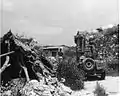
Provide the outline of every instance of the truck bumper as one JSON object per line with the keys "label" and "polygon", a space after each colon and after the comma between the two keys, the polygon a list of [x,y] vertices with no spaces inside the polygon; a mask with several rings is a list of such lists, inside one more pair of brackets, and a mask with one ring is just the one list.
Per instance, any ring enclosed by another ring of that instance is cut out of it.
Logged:
{"label": "truck bumper", "polygon": [[86,72],[86,76],[99,76],[104,72],[106,71],[102,69],[98,70],[95,70],[90,72]]}

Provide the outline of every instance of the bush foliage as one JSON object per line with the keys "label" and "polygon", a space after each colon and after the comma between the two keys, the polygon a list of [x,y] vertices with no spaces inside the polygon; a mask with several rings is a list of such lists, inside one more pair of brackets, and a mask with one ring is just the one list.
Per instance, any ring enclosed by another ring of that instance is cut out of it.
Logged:
{"label": "bush foliage", "polygon": [[83,70],[79,70],[77,67],[76,62],[75,64],[75,59],[73,58],[68,58],[64,60],[58,65],[57,74],[57,76],[59,80],[62,78],[66,79],[65,80],[64,84],[70,87],[71,87],[72,90],[79,90],[84,88],[83,77],[83,75],[81,71]]}

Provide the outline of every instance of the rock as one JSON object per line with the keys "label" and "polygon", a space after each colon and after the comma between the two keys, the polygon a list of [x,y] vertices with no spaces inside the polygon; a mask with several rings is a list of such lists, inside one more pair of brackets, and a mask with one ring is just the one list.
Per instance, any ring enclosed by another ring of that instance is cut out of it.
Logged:
{"label": "rock", "polygon": [[61,83],[59,83],[59,85],[63,91],[68,93],[72,93],[72,90],[68,87]]}
{"label": "rock", "polygon": [[36,80],[32,80],[30,81],[26,84],[22,90],[20,90],[21,95],[24,96],[53,96],[51,95],[51,91],[50,87],[44,84],[42,84]]}

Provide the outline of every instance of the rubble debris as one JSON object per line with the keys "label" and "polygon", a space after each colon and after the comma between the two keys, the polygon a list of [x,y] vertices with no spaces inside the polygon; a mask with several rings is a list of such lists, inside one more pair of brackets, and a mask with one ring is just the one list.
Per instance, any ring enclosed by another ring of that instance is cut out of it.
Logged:
{"label": "rubble debris", "polygon": [[[61,83],[60,82],[58,83],[56,78],[52,79],[54,78],[48,77],[50,78],[46,78],[47,84],[45,84],[44,79],[40,79],[42,80],[39,82],[36,80],[32,80],[30,81],[24,86],[22,90],[20,90],[20,92],[22,95],[23,96],[71,96],[69,95],[73,92],[72,91],[70,88],[66,87]],[[58,85],[55,84],[56,81]]]}
{"label": "rubble debris", "polygon": [[50,88],[46,85],[44,83],[42,84],[36,80],[32,80],[30,81],[24,86],[22,90],[20,90],[21,95],[24,96],[38,96],[42,95],[45,96],[43,95],[48,96],[52,96],[49,90],[51,90],[51,88]]}
{"label": "rubble debris", "polygon": [[[4,65],[4,61],[5,63],[9,63],[12,65],[6,69],[3,73],[1,71],[2,79],[2,85],[0,86],[1,90],[0,91],[1,96],[69,96],[72,92],[73,91],[69,88],[65,87],[62,83],[58,81],[56,77],[52,77],[54,73],[53,63],[58,63],[56,62],[57,61],[53,62],[49,60],[45,57],[43,56],[39,57],[35,52],[34,50],[29,47],[29,46],[24,44],[17,38],[13,35],[11,31],[10,31],[2,37],[0,42],[2,47],[1,49],[2,51],[0,57],[2,65]],[[5,62],[5,56],[9,55],[9,61],[7,56],[7,61]],[[6,55],[6,53],[11,53],[12,51],[12,54],[8,54]],[[25,78],[25,79],[21,81],[21,78]],[[19,78],[18,80],[14,80],[17,78]],[[5,55],[3,55],[4,53]],[[6,42],[8,43],[5,43]],[[22,83],[19,83],[20,82]]]}
{"label": "rubble debris", "polygon": [[47,77],[48,78],[42,76],[42,75],[39,76],[41,77],[40,81],[35,80],[31,80],[25,83],[25,79],[15,79],[10,82],[11,85],[10,86],[7,90],[5,90],[2,92],[0,92],[1,94],[1,96],[69,96],[71,95],[73,91],[69,88],[65,86],[60,82],[58,82],[57,78],[52,78],[51,76]]}
{"label": "rubble debris", "polygon": [[[56,78],[55,72],[57,68],[58,62],[52,58],[50,58],[51,60],[48,59],[44,56],[38,56],[34,50],[35,49],[31,49],[28,45],[23,44],[17,37],[13,35],[11,31],[10,31],[2,37],[0,42],[2,47],[1,49],[2,51],[0,56],[2,67],[4,64],[5,60],[5,56],[9,55],[9,62],[6,62],[11,64],[11,66],[5,69],[4,72],[1,73],[2,77],[2,84],[0,87],[1,88],[0,93],[1,96],[69,96],[71,95],[73,91],[68,87],[67,87],[62,83],[65,82],[65,79],[61,79],[61,81],[58,81],[57,76]],[[7,54],[7,55],[4,53],[10,53],[9,52],[13,54]],[[18,80],[14,80],[17,78],[19,78]],[[24,80],[21,79],[24,78]],[[5,54],[4,56],[2,55]],[[8,43],[5,43],[6,42]]]}
{"label": "rubble debris", "polygon": [[19,90],[20,90],[24,87],[26,82],[25,78],[17,78],[15,79],[14,79],[5,84],[5,86],[2,86],[1,84],[0,89],[1,89],[0,92],[0,96],[18,96],[19,92]]}
{"label": "rubble debris", "polygon": [[[11,30],[0,39],[1,49],[1,53],[0,57],[1,61],[1,65],[3,65],[5,61],[5,57],[2,55],[6,53],[12,52],[12,54],[6,54],[10,56],[10,61],[8,62],[12,65],[4,71],[1,75],[2,79],[3,82],[4,80],[4,84],[13,79],[21,77],[24,78],[28,79],[26,80],[28,81],[32,79],[34,79],[38,80],[39,77],[36,74],[34,68],[36,67],[41,67],[40,65],[44,66],[41,69],[43,73],[45,73],[49,74],[49,75],[53,73],[53,67],[47,59],[43,56],[39,56],[35,53],[34,49],[31,49],[31,47],[22,43],[11,31]],[[39,66],[37,66],[35,62],[38,58],[39,61],[41,61],[41,63],[39,63]]]}

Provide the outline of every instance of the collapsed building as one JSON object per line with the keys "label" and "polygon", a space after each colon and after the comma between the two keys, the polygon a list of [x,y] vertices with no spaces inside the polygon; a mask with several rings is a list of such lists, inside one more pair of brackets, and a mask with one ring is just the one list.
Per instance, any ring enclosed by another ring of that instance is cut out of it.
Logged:
{"label": "collapsed building", "polygon": [[[49,74],[51,74],[53,70],[52,70],[53,68],[51,64],[45,57],[41,55],[42,56],[38,56],[35,52],[33,48],[32,50],[28,45],[23,44],[10,30],[9,32],[2,37],[0,41],[1,47],[1,53],[0,57],[1,61],[1,67],[3,66],[5,61],[6,61],[6,56],[9,56],[9,61],[8,63],[12,64],[4,70],[1,74],[1,78],[4,83],[5,83],[10,80],[16,78],[22,77],[26,77],[28,81],[31,79],[37,79],[38,81],[38,76],[36,74],[36,70],[37,72],[39,68],[40,73],[43,75],[45,75],[45,72]],[[36,69],[37,67],[37,71]]]}
{"label": "collapsed building", "polygon": [[[58,90],[56,89],[61,89],[59,85],[59,88],[57,88],[57,87],[60,83],[55,76],[55,71],[54,73],[53,67],[50,61],[45,57],[43,55],[39,56],[37,55],[36,51],[23,43],[11,32],[11,30],[3,36],[0,40],[1,48],[1,52],[0,56],[1,64],[0,72],[1,78],[1,82],[2,86],[4,86],[13,80],[17,78],[25,78],[25,82],[26,82],[24,86],[16,84],[16,86],[22,86],[22,89],[17,90],[18,91],[20,92],[22,96],[29,96],[30,94],[34,94],[31,96],[40,96],[35,94],[44,94],[42,92],[46,85],[46,89],[48,92],[50,94],[45,96],[60,96],[58,95],[53,95],[53,93],[57,92],[58,94]],[[2,88],[3,89],[7,90],[7,87],[1,87],[1,91],[0,92],[1,96],[4,96],[3,93],[6,94],[7,94],[7,96],[15,96],[19,94],[18,93],[17,91],[16,94],[12,95],[10,95],[14,92],[11,91],[12,88],[11,88],[7,91],[3,92]],[[35,90],[34,86],[37,86],[37,89],[39,86],[39,90],[38,93],[31,91],[32,90]],[[26,93],[23,93],[27,91],[26,90],[31,90],[28,92]],[[50,85],[51,79],[53,83],[54,81],[54,85],[52,82]],[[8,95],[9,91],[12,93],[9,95]],[[64,93],[64,91],[60,91],[63,93]],[[15,87],[14,90],[15,90],[17,89]],[[52,79],[53,77],[54,79],[53,81]],[[54,90],[51,90],[52,89]],[[34,93],[31,93],[32,92]]]}
{"label": "collapsed building", "polygon": [[[1,79],[0,94],[2,96],[31,96],[29,95],[36,96],[44,96],[42,95],[49,96],[62,96],[59,94],[69,94],[64,96],[66,96],[70,95],[72,91],[68,88],[70,90],[66,91],[66,87],[60,82],[62,82],[57,80],[56,75],[53,69],[54,69],[53,66],[49,60],[45,57],[43,55],[39,56],[37,55],[36,51],[23,43],[11,32],[11,30],[3,36],[0,40],[1,48],[1,52],[0,56],[1,64],[0,71]],[[10,88],[5,86],[9,84],[10,84]],[[64,89],[62,88],[65,87]],[[63,79],[62,81],[64,81]],[[17,80],[17,84],[16,82]],[[24,85],[23,83],[24,81]]]}

